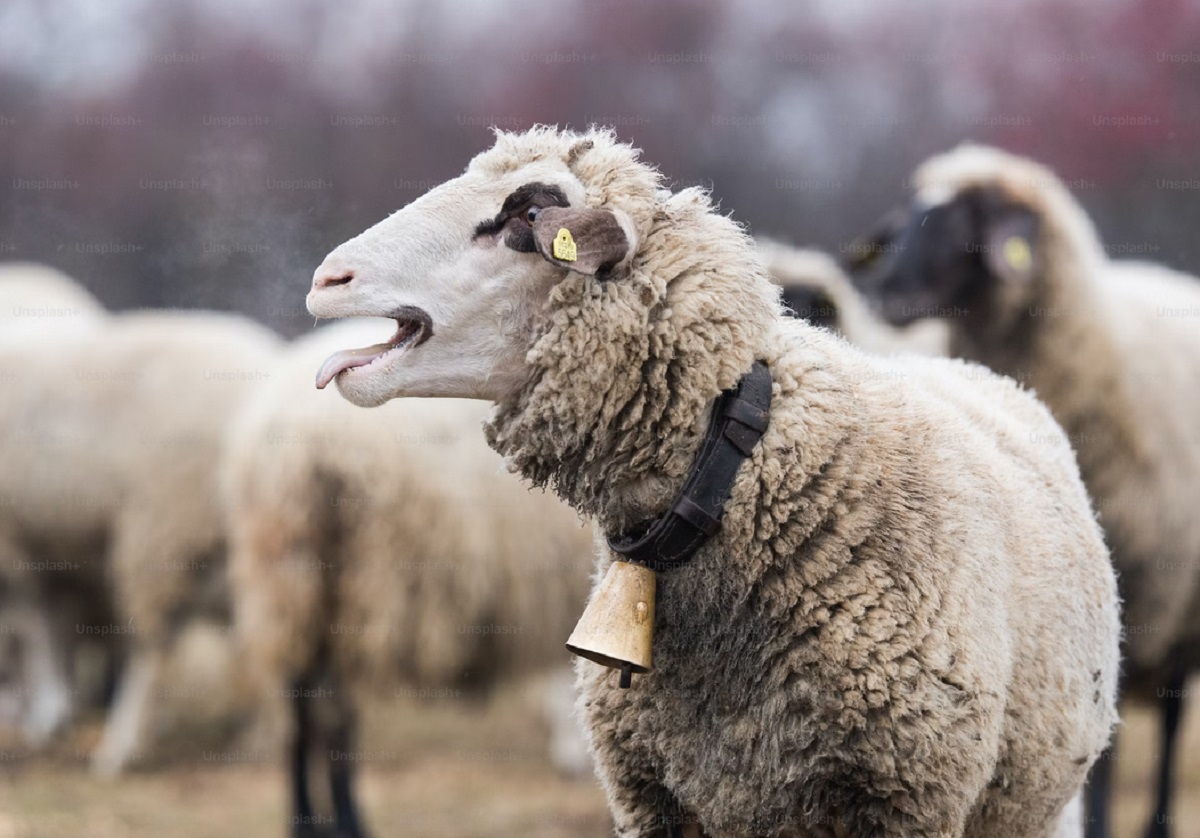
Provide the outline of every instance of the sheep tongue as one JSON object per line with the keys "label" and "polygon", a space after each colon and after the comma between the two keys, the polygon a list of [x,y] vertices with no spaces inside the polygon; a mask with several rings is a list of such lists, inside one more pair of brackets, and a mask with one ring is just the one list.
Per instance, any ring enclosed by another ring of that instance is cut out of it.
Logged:
{"label": "sheep tongue", "polygon": [[339,351],[328,357],[317,372],[316,381],[316,389],[324,389],[338,374],[347,369],[368,364],[383,354],[392,346],[388,343],[383,343],[363,348]]}

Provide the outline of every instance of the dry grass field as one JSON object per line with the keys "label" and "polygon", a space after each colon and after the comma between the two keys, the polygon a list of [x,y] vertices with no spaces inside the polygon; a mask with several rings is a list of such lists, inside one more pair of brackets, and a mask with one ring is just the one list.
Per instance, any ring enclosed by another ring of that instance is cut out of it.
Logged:
{"label": "dry grass field", "polygon": [[[602,838],[610,832],[602,794],[593,781],[561,778],[547,760],[548,731],[541,718],[534,689],[513,687],[484,705],[467,701],[423,703],[401,699],[369,708],[359,749],[362,759],[360,797],[374,836],[438,836],[442,838],[493,838],[497,836]],[[34,756],[9,743],[0,754],[0,838],[286,838],[286,789],[278,747],[249,744],[221,744],[221,731],[201,728],[171,736],[164,755],[154,760],[153,767],[112,782],[95,779],[87,772],[86,754],[100,735],[99,717],[70,733],[48,753]]]}
{"label": "dry grass field", "polygon": [[[376,838],[430,836],[449,838],[601,838],[610,832],[602,795],[592,781],[560,778],[545,758],[547,733],[529,696],[513,688],[485,706],[454,702],[432,705],[401,702],[371,709],[363,739],[362,800]],[[174,746],[175,756],[160,761],[159,766],[110,784],[90,778],[82,756],[98,734],[98,721],[82,726],[48,754],[34,757],[10,748],[0,752],[0,838],[286,838],[284,782],[276,755],[270,748],[213,748],[198,734]],[[1126,720],[1118,776],[1120,804],[1117,819],[1119,838],[1140,838],[1138,827],[1148,809],[1156,732],[1148,713],[1134,709]],[[1193,702],[1186,727],[1176,838],[1200,838],[1200,703]]]}

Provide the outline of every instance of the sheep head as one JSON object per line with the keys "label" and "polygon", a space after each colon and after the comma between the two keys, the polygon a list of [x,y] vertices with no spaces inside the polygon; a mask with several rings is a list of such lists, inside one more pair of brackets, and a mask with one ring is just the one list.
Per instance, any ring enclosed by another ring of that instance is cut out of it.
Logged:
{"label": "sheep head", "polygon": [[781,288],[783,305],[794,315],[816,326],[844,333],[843,317],[846,313],[841,302],[849,295],[856,295],[847,278],[834,259],[820,251],[794,247],[761,237],[755,244],[765,264],[770,278]]}
{"label": "sheep head", "polygon": [[481,398],[498,404],[485,430],[489,444],[532,483],[552,488],[578,509],[618,531],[654,514],[683,479],[702,436],[713,400],[769,352],[780,321],[779,297],[743,228],[715,209],[704,189],[667,190],[658,171],[639,160],[639,151],[603,129],[577,133],[539,126],[523,133],[498,132],[494,146],[473,159],[463,175],[440,186],[330,254],[316,273],[308,301],[310,312],[322,317],[377,316],[396,318],[401,326],[390,343],[333,355],[319,373],[319,386],[335,379],[343,396],[364,407],[405,396]]}
{"label": "sheep head", "polygon": [[840,314],[838,305],[825,290],[800,282],[795,283],[781,283],[783,302],[794,315],[816,326],[837,332],[841,332]]}
{"label": "sheep head", "polygon": [[857,285],[880,304],[883,315],[894,325],[904,325],[924,317],[957,318],[970,328],[1002,329],[1012,324],[1039,291],[1047,239],[1059,240],[1063,236],[1047,235],[1058,220],[1077,226],[1081,214],[1057,178],[1044,167],[995,149],[967,146],[928,161],[914,176],[914,195],[908,207],[885,218],[878,228],[851,250],[858,254],[848,266]]}
{"label": "sheep head", "polygon": [[464,174],[441,185],[330,253],[316,272],[307,301],[310,312],[320,317],[376,316],[395,319],[399,326],[391,341],[368,348],[335,353],[318,372],[318,388],[335,379],[342,394],[357,405],[372,406],[403,396],[440,396],[502,400],[522,383],[535,321],[553,287],[572,272],[607,281],[633,256],[641,234],[633,220],[633,203],[652,201],[658,178],[652,174],[637,184],[598,184],[588,158],[623,154],[633,159],[635,152],[601,131],[582,135],[542,128],[520,134],[499,133],[496,145],[474,159]]}

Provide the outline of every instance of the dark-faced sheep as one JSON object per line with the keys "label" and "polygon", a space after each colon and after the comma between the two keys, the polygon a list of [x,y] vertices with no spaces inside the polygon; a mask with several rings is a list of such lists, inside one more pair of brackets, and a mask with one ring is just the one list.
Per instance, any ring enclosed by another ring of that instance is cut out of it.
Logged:
{"label": "dark-faced sheep", "polygon": [[793,247],[773,240],[759,238],[756,242],[757,250],[772,281],[780,286],[784,305],[794,315],[814,325],[830,329],[861,348],[880,354],[904,352],[942,356],[946,351],[945,325],[935,320],[920,321],[902,329],[894,328],[871,312],[865,300],[833,258],[818,250]]}
{"label": "dark-faced sheep", "polygon": [[[1200,663],[1200,523],[1194,504],[1200,493],[1200,403],[1193,394],[1200,377],[1200,281],[1156,265],[1110,260],[1084,210],[1050,169],[990,147],[966,146],[926,162],[914,175],[915,194],[908,215],[884,227],[875,250],[889,255],[858,272],[858,279],[896,325],[924,316],[938,316],[950,326],[951,354],[976,361],[1021,380],[1046,403],[1073,443],[1084,480],[1095,502],[1118,573],[1125,625],[1123,692],[1161,703],[1164,721],[1157,804],[1148,835],[1167,836],[1174,736],[1182,707],[1184,676]],[[1098,763],[1089,834],[1105,836],[1110,757]]]}

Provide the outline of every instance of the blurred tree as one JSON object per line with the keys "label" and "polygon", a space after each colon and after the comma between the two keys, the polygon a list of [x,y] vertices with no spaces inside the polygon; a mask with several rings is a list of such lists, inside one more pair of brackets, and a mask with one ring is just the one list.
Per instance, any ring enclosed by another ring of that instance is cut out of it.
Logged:
{"label": "blurred tree", "polygon": [[836,251],[904,193],[905,178],[921,158],[968,138],[997,143],[1044,160],[1072,180],[1109,241],[1195,272],[1200,256],[1193,245],[1200,158],[1200,9],[1184,0],[970,2],[794,4],[757,0],[732,5],[710,0],[528,0],[520,9],[405,0],[401,3],[258,0],[234,12],[215,0],[187,0],[165,5],[136,0],[99,12],[81,0],[9,0],[0,20],[0,257],[44,260],[78,276],[112,307],[183,305],[242,309],[293,335],[312,325],[301,304],[311,271],[329,248],[454,174],[489,141],[489,125],[518,130],[536,122],[613,125],[676,183],[709,185],[725,209],[757,230]]}

